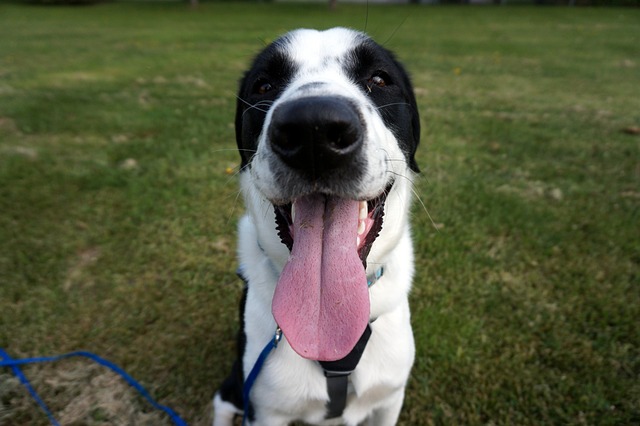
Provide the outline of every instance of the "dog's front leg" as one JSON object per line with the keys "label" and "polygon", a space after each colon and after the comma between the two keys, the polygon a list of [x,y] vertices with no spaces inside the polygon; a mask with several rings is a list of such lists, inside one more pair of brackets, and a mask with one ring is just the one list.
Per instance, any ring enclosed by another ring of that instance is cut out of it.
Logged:
{"label": "dog's front leg", "polygon": [[393,426],[397,423],[403,403],[404,397],[404,388],[399,389],[401,390],[396,391],[393,395],[389,397],[388,404],[375,410],[366,423],[367,426]]}
{"label": "dog's front leg", "polygon": [[216,394],[213,401],[213,426],[233,426],[235,417],[243,413],[231,403],[223,400],[218,392]]}

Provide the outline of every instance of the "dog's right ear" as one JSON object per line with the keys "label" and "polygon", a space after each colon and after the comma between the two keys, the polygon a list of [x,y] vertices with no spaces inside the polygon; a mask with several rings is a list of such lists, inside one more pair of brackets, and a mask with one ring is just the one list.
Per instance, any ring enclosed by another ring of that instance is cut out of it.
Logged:
{"label": "dog's right ear", "polygon": [[245,146],[245,139],[243,133],[243,118],[245,110],[248,106],[245,98],[247,93],[246,86],[246,82],[248,77],[248,73],[245,73],[243,77],[240,81],[238,94],[236,98],[235,132],[237,145],[241,160],[240,171],[244,171],[249,164],[251,156],[255,153],[256,146],[249,148]]}
{"label": "dog's right ear", "polygon": [[259,139],[268,110],[280,91],[276,88],[283,87],[291,67],[287,65],[287,60],[283,54],[274,53],[273,44],[256,57],[250,69],[244,75],[240,82],[236,103],[235,129],[237,146],[241,157],[241,171],[249,166],[252,158],[257,151]]}
{"label": "dog's right ear", "polygon": [[237,98],[235,122],[236,141],[241,158],[241,171],[249,166],[252,158],[257,151],[258,143],[267,111],[279,95],[294,72],[295,68],[290,57],[286,53],[285,45],[288,39],[287,34],[269,45],[255,57],[250,68],[244,75],[240,81]]}

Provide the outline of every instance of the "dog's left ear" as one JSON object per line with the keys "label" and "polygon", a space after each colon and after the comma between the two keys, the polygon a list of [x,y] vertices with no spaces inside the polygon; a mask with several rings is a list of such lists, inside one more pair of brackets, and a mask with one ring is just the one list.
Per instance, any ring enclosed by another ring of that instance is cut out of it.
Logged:
{"label": "dog's left ear", "polygon": [[420,131],[421,129],[420,118],[412,82],[408,72],[404,66],[390,50],[382,48],[387,54],[392,63],[398,70],[398,83],[401,88],[405,103],[409,106],[410,111],[408,111],[410,117],[406,117],[410,120],[410,126],[400,126],[400,135],[399,142],[407,160],[409,166],[412,171],[416,173],[420,172],[415,156],[420,140]]}
{"label": "dog's left ear", "polygon": [[412,151],[410,152],[409,163],[410,169],[416,173],[421,172],[416,161],[415,156],[420,140],[420,133],[421,129],[419,112],[413,91],[411,93],[412,102],[410,102],[412,106],[412,115],[411,119],[413,142]]}
{"label": "dog's left ear", "polygon": [[408,73],[401,63],[396,60],[396,64],[402,71],[402,82],[405,89],[406,99],[411,109],[411,134],[407,136],[409,140],[405,141],[406,146],[403,147],[405,150],[407,156],[410,169],[416,173],[421,172],[415,158],[415,154],[419,145],[421,128],[419,111],[417,105],[412,83]]}

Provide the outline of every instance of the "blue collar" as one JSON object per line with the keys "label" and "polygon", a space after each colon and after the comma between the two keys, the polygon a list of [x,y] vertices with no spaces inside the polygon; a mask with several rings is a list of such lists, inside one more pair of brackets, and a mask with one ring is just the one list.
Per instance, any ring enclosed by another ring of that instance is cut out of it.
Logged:
{"label": "blue collar", "polygon": [[373,276],[368,276],[367,279],[367,283],[368,287],[370,287],[376,283],[382,276],[384,273],[384,266],[381,266],[375,271]]}

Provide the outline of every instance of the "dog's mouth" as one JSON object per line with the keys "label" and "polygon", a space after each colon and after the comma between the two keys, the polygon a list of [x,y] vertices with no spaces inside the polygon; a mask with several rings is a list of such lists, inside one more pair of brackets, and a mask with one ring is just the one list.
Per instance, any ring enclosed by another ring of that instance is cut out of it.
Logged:
{"label": "dog's mouth", "polygon": [[[391,189],[393,183],[390,183],[384,191],[376,197],[367,201],[358,201],[358,215],[356,244],[358,255],[365,269],[368,266],[366,260],[374,242],[378,236],[383,224],[384,208],[387,196]],[[294,244],[294,223],[296,202],[274,206],[276,221],[276,227],[281,241],[291,252]],[[322,195],[327,199],[332,196],[327,195]]]}
{"label": "dog's mouth", "polygon": [[379,196],[367,201],[350,200],[331,195],[321,194],[305,195],[288,204],[275,207],[277,227],[281,239],[291,252],[277,284],[272,304],[272,312],[292,348],[304,358],[325,361],[333,361],[345,357],[353,348],[361,336],[369,320],[370,308],[366,271],[366,259],[382,228],[385,203],[391,184]]}

